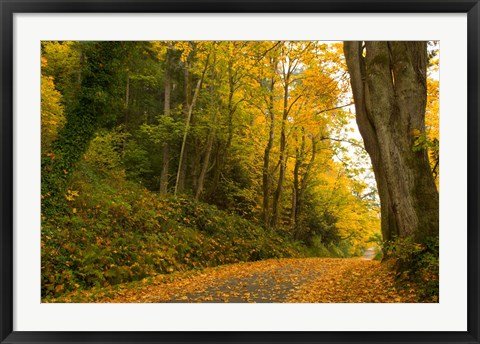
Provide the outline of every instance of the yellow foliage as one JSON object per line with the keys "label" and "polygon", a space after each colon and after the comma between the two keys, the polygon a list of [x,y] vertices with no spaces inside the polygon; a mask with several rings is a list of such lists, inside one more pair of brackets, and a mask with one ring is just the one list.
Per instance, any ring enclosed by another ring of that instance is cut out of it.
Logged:
{"label": "yellow foliage", "polygon": [[67,190],[67,195],[66,193],[65,197],[68,201],[72,201],[79,196],[79,191],[73,190]]}
{"label": "yellow foliage", "polygon": [[435,168],[434,174],[436,178],[435,180],[438,189],[439,183],[439,174],[438,159],[439,150],[438,143],[440,139],[439,136],[439,81],[429,77],[427,80],[427,101],[425,121],[426,131],[427,137],[430,142],[434,143],[434,145],[430,150],[429,155],[431,167],[433,169]]}
{"label": "yellow foliage", "polygon": [[181,51],[181,60],[182,62],[186,62],[190,53],[192,50],[192,46],[191,42],[187,41],[180,41],[175,43],[175,49]]}
{"label": "yellow foliage", "polygon": [[368,246],[368,240],[376,233],[380,232],[380,223],[379,208],[369,200],[362,199],[354,194],[361,194],[367,185],[360,185],[358,181],[354,181],[348,178],[342,170],[340,165],[330,161],[328,170],[321,171],[315,178],[322,181],[316,187],[316,193],[318,198],[319,204],[323,209],[327,209],[337,220],[335,225],[341,238],[349,241],[352,247],[350,253],[354,255],[355,249]]}
{"label": "yellow foliage", "polygon": [[[42,75],[41,80],[41,134],[42,152],[46,153],[48,150],[52,142],[56,139],[59,128],[64,124],[65,120],[63,113],[64,109],[61,103],[62,97],[60,93],[55,88],[53,77]],[[46,59],[44,59],[46,64]]]}

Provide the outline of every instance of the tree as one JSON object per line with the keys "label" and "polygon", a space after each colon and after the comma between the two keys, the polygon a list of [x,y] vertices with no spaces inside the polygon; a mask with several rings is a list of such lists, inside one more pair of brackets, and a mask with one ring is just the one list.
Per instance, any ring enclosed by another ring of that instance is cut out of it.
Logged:
{"label": "tree", "polygon": [[[63,113],[64,109],[61,103],[62,95],[56,89],[53,77],[42,74],[41,79],[41,144],[42,156],[48,154],[51,149],[51,145],[57,137],[58,131],[64,123],[65,119]],[[47,58],[42,58],[42,68],[48,65]]]}
{"label": "tree", "polygon": [[367,151],[370,155],[379,193],[381,205],[381,226],[384,240],[390,240],[396,236],[403,237],[411,236],[418,242],[428,236],[438,236],[439,226],[439,198],[430,167],[426,147],[417,147],[418,139],[425,134],[425,114],[427,91],[426,77],[427,61],[427,42],[365,42],[353,41],[344,43],[344,51],[350,78],[356,113],[356,120]]}
{"label": "tree", "polygon": [[427,89],[428,91],[425,122],[426,128],[426,134],[425,141],[429,148],[429,153],[430,163],[436,184],[438,190],[439,184],[439,80],[433,77],[432,76],[432,72],[438,72],[438,59],[433,54],[433,58],[430,59],[429,71],[427,79]]}
{"label": "tree", "polygon": [[122,42],[83,42],[77,44],[77,49],[83,53],[84,58],[78,82],[78,90],[75,99],[68,102],[64,112],[65,122],[56,135],[56,140],[52,143],[53,153],[42,159],[42,195],[44,199],[44,210],[52,210],[64,194],[64,190],[70,175],[75,169],[77,163],[85,152],[98,127],[114,123],[116,119],[113,115],[122,104],[123,100],[118,89],[115,87],[121,75],[119,70],[125,50]]}
{"label": "tree", "polygon": [[235,128],[235,123],[234,119],[241,109],[241,105],[245,100],[245,95],[248,85],[246,74],[251,68],[251,59],[245,58],[246,53],[249,51],[250,42],[245,42],[235,41],[233,42],[225,42],[219,43],[218,50],[223,59],[226,71],[224,72],[226,80],[225,79],[226,87],[224,87],[223,96],[226,100],[225,108],[226,117],[224,121],[222,132],[226,132],[226,135],[220,136],[217,143],[218,147],[216,151],[210,194],[214,194],[218,187],[221,175],[225,172],[226,164],[229,158],[230,152],[234,138]]}
{"label": "tree", "polygon": [[[300,147],[296,149],[296,156],[294,169],[292,197],[292,219],[294,230],[294,235],[296,239],[299,239],[302,231],[301,219],[301,215],[303,211],[305,196],[311,170],[315,162],[317,141],[316,137],[312,135],[310,136],[311,144],[311,156],[308,162],[305,162],[306,156],[305,148],[306,144],[306,139],[305,130],[302,126],[301,131],[301,143]],[[305,170],[301,176],[302,167]]]}
{"label": "tree", "polygon": [[[186,170],[186,148],[187,138],[191,122],[193,110],[196,104],[209,64],[209,55],[207,55],[203,64],[201,73],[194,90],[193,97],[191,94],[191,87],[192,89],[191,81],[190,62],[185,58],[186,66],[184,71],[185,83],[185,126],[181,148],[177,172],[174,194],[183,193],[184,189]],[[183,53],[189,54],[193,48],[191,46],[189,49],[185,48]]]}
{"label": "tree", "polygon": [[[171,102],[172,80],[172,60],[173,58],[172,49],[168,48],[165,54],[165,58],[164,89],[164,116],[170,117]],[[170,149],[168,141],[164,141],[162,145],[162,169],[160,179],[160,186],[159,190],[161,194],[166,194],[168,191],[168,181],[169,169],[170,153]]]}
{"label": "tree", "polygon": [[273,73],[270,77],[268,85],[268,99],[267,97],[268,108],[266,112],[268,115],[270,122],[269,129],[268,142],[265,148],[264,153],[262,176],[263,184],[262,182],[263,190],[263,218],[265,226],[269,228],[271,219],[270,208],[270,191],[272,180],[270,169],[270,157],[274,142],[275,130],[275,120],[274,97],[274,93],[276,80],[274,75],[277,61],[275,57],[270,60],[273,69]]}
{"label": "tree", "polygon": [[218,107],[217,92],[218,85],[217,61],[217,49],[216,44],[212,48],[212,54],[211,73],[210,77],[211,81],[210,88],[210,97],[208,110],[211,112],[210,118],[211,128],[209,128],[205,145],[205,153],[203,157],[203,161],[201,166],[200,173],[196,182],[195,199],[198,201],[203,191],[206,176],[209,166],[213,148],[219,111]]}
{"label": "tree", "polygon": [[282,45],[280,67],[281,65],[281,76],[283,96],[282,112],[280,138],[280,154],[278,163],[279,167],[279,175],[275,192],[273,198],[271,226],[275,228],[279,221],[281,209],[281,204],[287,165],[287,122],[293,106],[303,95],[302,93],[296,96],[291,94],[291,89],[296,80],[295,74],[298,73],[297,68],[300,69],[300,64],[303,58],[302,54],[309,48],[310,43],[302,44],[296,44],[296,42],[289,42]]}
{"label": "tree", "polygon": [[276,113],[277,111],[275,107],[276,89],[278,82],[278,72],[277,68],[279,53],[279,48],[282,42],[257,42],[253,47],[255,52],[254,56],[257,66],[251,69],[249,75],[254,81],[255,86],[250,91],[248,102],[255,110],[260,112],[265,119],[265,124],[268,128],[267,141],[261,149],[264,150],[262,164],[262,220],[265,227],[270,227],[272,217],[270,203],[271,190],[273,185],[273,173],[271,169],[272,152],[274,148],[276,124]]}

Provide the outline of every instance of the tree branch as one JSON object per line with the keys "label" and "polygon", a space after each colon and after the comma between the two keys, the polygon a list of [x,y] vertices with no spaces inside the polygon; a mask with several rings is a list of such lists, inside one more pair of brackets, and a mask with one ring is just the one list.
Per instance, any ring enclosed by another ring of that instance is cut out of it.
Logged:
{"label": "tree branch", "polygon": [[321,113],[325,113],[326,112],[335,110],[339,109],[353,105],[354,105],[354,102],[351,102],[351,103],[339,106],[336,107],[323,110],[316,113],[317,115]]}
{"label": "tree branch", "polygon": [[365,150],[364,146],[355,142],[349,140],[333,138],[329,137],[321,137],[320,140],[329,140],[333,141],[342,142],[348,143],[352,145],[362,149],[363,150]]}

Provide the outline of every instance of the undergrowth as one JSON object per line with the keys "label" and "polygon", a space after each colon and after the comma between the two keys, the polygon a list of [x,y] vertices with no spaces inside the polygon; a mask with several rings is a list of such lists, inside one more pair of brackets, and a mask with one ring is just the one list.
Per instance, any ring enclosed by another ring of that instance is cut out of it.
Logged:
{"label": "undergrowth", "polygon": [[121,173],[105,175],[98,174],[86,164],[82,164],[72,179],[65,197],[68,204],[68,213],[60,212],[56,216],[42,217],[42,297],[46,300],[71,291],[105,286],[142,279],[149,276],[202,268],[211,266],[272,258],[304,256],[303,247],[286,236],[262,228],[236,215],[229,214],[212,206],[182,197],[162,198],[138,185],[127,181]]}
{"label": "undergrowth", "polygon": [[386,243],[384,247],[387,259],[394,263],[395,270],[397,271],[397,278],[399,287],[409,287],[413,284],[417,289],[420,302],[439,302],[439,241],[438,237],[428,237],[420,242],[414,242],[412,238],[399,238],[393,241]]}

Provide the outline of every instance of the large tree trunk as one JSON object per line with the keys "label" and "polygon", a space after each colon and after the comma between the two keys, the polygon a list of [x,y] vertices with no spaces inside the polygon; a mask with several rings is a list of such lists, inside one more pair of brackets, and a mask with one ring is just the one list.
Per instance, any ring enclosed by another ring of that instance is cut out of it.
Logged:
{"label": "large tree trunk", "polygon": [[410,236],[419,241],[428,236],[437,236],[439,228],[438,194],[430,168],[426,148],[415,147],[417,138],[425,133],[426,79],[427,51],[425,42],[365,42],[366,53],[364,57],[362,42],[344,42],[344,51],[350,76],[356,111],[356,120],[367,151],[371,158],[381,202],[382,232],[385,240],[389,240],[396,236],[403,237]]}

